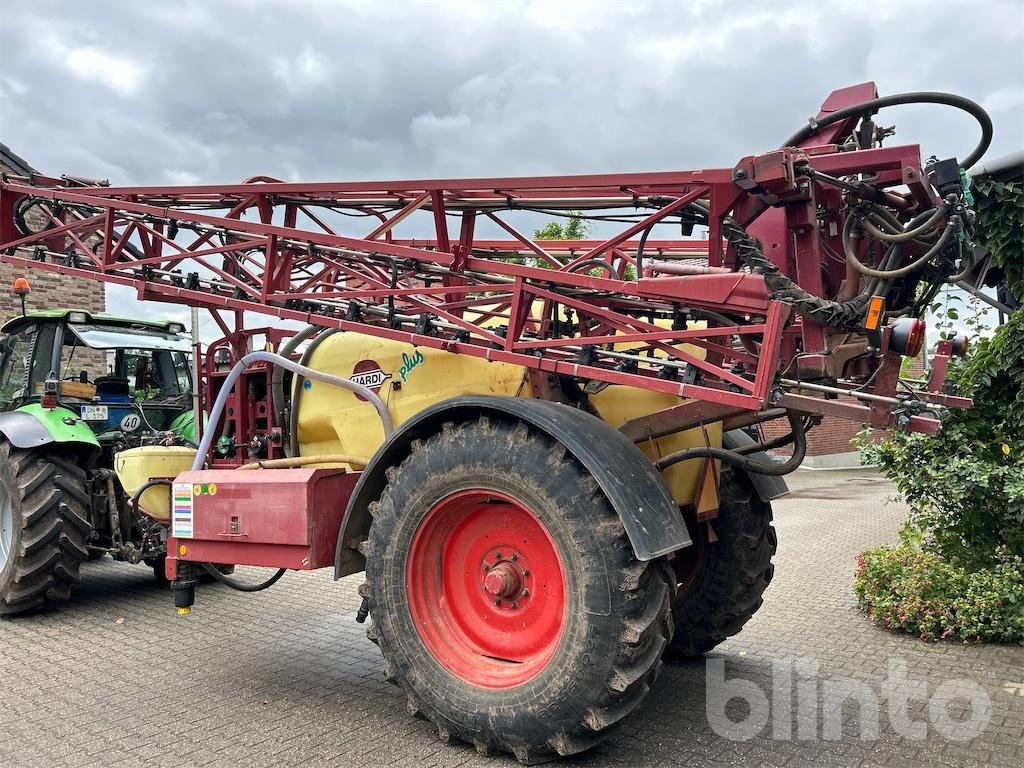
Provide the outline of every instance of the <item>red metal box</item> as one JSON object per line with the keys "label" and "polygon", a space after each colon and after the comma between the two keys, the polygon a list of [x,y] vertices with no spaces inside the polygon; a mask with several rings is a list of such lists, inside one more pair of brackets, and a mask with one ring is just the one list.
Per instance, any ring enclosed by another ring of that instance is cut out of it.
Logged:
{"label": "red metal box", "polygon": [[359,474],[339,469],[300,468],[264,470],[206,470],[181,473],[174,481],[170,552],[180,560],[309,570],[333,565],[342,516]]}

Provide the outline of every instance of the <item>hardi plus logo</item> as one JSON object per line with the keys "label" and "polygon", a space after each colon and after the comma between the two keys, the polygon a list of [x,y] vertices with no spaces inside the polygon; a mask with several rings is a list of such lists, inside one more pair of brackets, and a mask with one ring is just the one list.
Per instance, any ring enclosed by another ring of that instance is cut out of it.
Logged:
{"label": "hardi plus logo", "polygon": [[[355,364],[350,380],[375,392],[379,392],[380,389],[387,380],[392,378],[392,374],[386,373],[382,370],[377,362],[370,360],[362,360]],[[354,393],[359,400],[364,401],[366,400],[358,394]]]}

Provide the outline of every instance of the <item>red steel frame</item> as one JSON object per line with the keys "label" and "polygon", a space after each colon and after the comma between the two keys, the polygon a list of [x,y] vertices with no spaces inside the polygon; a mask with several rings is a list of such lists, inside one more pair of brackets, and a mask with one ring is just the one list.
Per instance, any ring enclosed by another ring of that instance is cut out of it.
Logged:
{"label": "red steel frame", "polygon": [[[665,392],[738,410],[761,410],[774,403],[813,413],[832,413],[885,427],[894,422],[894,407],[810,397],[778,378],[799,355],[802,368],[825,370],[832,343],[850,335],[794,316],[789,305],[771,298],[762,276],[743,269],[722,231],[729,216],[759,238],[769,259],[808,292],[830,299],[838,294],[847,271],[834,254],[842,253],[839,191],[794,173],[797,163],[834,176],[869,175],[878,190],[906,188],[904,196],[888,195],[895,205],[935,204],[935,194],[923,178],[918,146],[842,151],[833,143],[853,128],[850,121],[833,125],[810,145],[744,158],[735,168],[597,175],[370,182],[286,183],[260,176],[232,186],[121,187],[41,176],[0,179],[0,260],[11,264],[70,274],[136,287],[139,298],[208,308],[228,335],[221,311],[250,311],[523,366],[538,371]],[[605,211],[631,212],[612,235],[588,241],[541,241],[521,233],[509,220],[508,211]],[[710,209],[708,239],[647,240],[642,273],[632,280],[624,270],[637,264],[640,233],[682,211],[696,200]],[[25,236],[13,224],[14,207],[26,196],[39,205],[50,221],[49,230]],[[820,114],[875,96],[872,83],[833,93]],[[731,322],[710,321],[707,328],[686,328],[684,310],[705,310],[729,316]],[[425,218],[433,237],[398,238],[396,228]],[[861,395],[895,396],[895,377],[883,376]],[[506,232],[510,239],[476,237],[481,221]],[[932,433],[936,420],[914,415],[905,426]],[[675,330],[654,324],[652,315],[681,319]],[[610,348],[625,341],[636,345],[628,359]],[[336,220],[338,212],[357,217],[344,233]],[[576,333],[566,326],[564,310],[572,311]],[[822,209],[833,209],[820,226]]]}

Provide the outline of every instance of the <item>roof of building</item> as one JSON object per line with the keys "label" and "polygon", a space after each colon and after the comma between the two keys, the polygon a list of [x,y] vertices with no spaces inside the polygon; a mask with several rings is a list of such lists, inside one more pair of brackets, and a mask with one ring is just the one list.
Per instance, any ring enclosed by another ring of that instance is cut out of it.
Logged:
{"label": "roof of building", "polygon": [[7,145],[0,143],[0,164],[10,169],[14,173],[20,175],[26,175],[40,173],[26,161],[11,150]]}

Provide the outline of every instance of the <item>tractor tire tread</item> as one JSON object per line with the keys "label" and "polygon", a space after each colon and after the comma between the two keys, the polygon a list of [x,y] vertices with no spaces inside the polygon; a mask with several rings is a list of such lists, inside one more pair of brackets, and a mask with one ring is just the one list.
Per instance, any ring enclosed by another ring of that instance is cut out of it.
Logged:
{"label": "tractor tire tread", "polygon": [[[416,703],[417,712],[435,723],[440,740],[447,742],[458,740],[473,745],[480,754],[509,753],[522,764],[531,765],[580,752],[594,745],[643,702],[661,667],[660,657],[672,639],[671,600],[674,581],[666,559],[637,562],[620,520],[585,469],[560,444],[520,422],[510,423],[485,417],[473,422],[445,425],[441,432],[425,440],[423,449],[411,453],[388,473],[389,485],[374,506],[369,538],[366,591],[371,619],[366,636],[384,652],[387,671]],[[432,667],[427,662],[414,663],[415,654],[430,659],[425,648],[414,651],[409,643],[400,643],[393,616],[387,614],[384,602],[385,558],[405,507],[395,501],[403,477],[432,476],[431,458],[462,448],[472,462],[472,447],[493,440],[526,465],[533,461],[543,466],[545,474],[565,479],[565,486],[574,488],[574,499],[561,507],[563,516],[587,516],[589,528],[609,561],[609,585],[619,593],[616,631],[604,633],[614,647],[614,660],[603,680],[576,681],[588,699],[588,705],[566,706],[563,721],[557,708],[533,711],[535,704],[521,703],[526,715],[499,729],[489,717],[460,717],[441,708],[436,697],[416,694],[416,690],[433,684],[421,672]]]}
{"label": "tractor tire tread", "polygon": [[9,560],[0,573],[0,615],[12,615],[51,607],[69,597],[72,586],[78,582],[80,565],[90,556],[86,545],[93,530],[88,520],[88,500],[86,471],[77,465],[75,458],[53,445],[30,449],[19,449],[0,437],[0,478],[11,497],[15,528]]}
{"label": "tractor tire tread", "polygon": [[666,658],[683,659],[700,656],[741,631],[763,603],[762,596],[772,580],[774,567],[771,561],[777,549],[777,537],[772,522],[771,504],[761,500],[745,474],[726,469],[721,475],[719,516],[711,522],[719,541],[709,545],[715,551],[706,553],[697,578],[686,593],[678,596],[673,604],[674,637],[666,653]]}

